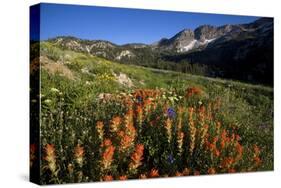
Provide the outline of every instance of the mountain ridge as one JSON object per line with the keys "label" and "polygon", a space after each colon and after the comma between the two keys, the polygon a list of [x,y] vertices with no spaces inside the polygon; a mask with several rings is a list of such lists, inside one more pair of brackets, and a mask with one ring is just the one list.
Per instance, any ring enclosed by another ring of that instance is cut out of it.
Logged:
{"label": "mountain ridge", "polygon": [[47,40],[62,48],[86,53],[122,63],[127,64],[133,64],[155,68],[175,70],[182,72],[189,72],[214,77],[219,77],[242,80],[252,82],[257,81],[268,84],[273,84],[273,18],[261,18],[253,22],[245,24],[239,24],[235,25],[227,24],[222,26],[202,25],[193,30],[189,29],[183,29],[170,38],[161,38],[158,42],[151,44],[131,43],[120,45],[104,40],[86,40],[68,36],[61,36]]}

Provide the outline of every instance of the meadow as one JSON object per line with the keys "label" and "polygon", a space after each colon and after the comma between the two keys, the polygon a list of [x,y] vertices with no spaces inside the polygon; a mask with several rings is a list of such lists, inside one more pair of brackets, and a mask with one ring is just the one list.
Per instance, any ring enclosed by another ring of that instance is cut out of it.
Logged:
{"label": "meadow", "polygon": [[33,71],[40,71],[41,79],[40,96],[30,101],[34,105],[40,104],[41,108],[40,117],[40,152],[36,150],[35,143],[31,143],[31,156],[35,156],[35,152],[41,153],[40,158],[31,157],[31,167],[35,160],[40,160],[41,184],[120,180],[212,174],[262,171],[273,170],[273,88],[267,86],[248,84],[236,81],[211,78],[176,72],[118,63],[91,55],[63,49],[50,42],[40,42],[40,69],[32,68]]}

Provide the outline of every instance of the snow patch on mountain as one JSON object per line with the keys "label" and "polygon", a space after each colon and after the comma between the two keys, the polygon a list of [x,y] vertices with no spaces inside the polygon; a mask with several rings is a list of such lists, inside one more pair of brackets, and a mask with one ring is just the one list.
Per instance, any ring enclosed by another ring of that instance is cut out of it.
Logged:
{"label": "snow patch on mountain", "polygon": [[198,47],[207,45],[217,39],[215,38],[211,39],[205,39],[203,42],[195,39],[191,41],[188,45],[184,46],[182,46],[180,45],[177,51],[180,52],[187,52],[194,49],[198,48]]}

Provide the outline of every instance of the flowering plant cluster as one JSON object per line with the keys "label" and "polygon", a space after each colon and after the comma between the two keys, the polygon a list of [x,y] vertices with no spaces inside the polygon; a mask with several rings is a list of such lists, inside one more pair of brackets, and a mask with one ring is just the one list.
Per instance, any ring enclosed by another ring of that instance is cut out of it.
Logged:
{"label": "flowering plant cluster", "polygon": [[[40,160],[42,165],[41,171],[43,184],[48,183],[57,183],[118,180],[181,176],[255,171],[259,169],[263,162],[262,151],[258,145],[249,143],[238,133],[242,132],[233,124],[225,123],[223,113],[220,109],[221,99],[204,100],[202,88],[188,87],[182,96],[173,91],[171,95],[179,100],[167,100],[169,91],[154,89],[139,89],[125,95],[111,95],[107,101],[98,100],[92,105],[84,106],[79,109],[69,110],[61,99],[56,105],[58,109],[54,110],[47,108],[43,111],[41,125],[42,142],[40,147],[42,155],[40,159],[35,158],[35,145],[31,144],[31,167],[35,160]],[[52,93],[58,93],[56,97],[61,97],[60,92],[52,88]]]}

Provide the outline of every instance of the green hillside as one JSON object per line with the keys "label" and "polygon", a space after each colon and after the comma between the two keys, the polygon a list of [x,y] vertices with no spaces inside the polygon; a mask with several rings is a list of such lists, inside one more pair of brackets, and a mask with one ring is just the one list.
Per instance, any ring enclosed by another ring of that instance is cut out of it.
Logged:
{"label": "green hillside", "polygon": [[[42,160],[44,165],[49,167],[49,172],[43,169],[43,183],[55,183],[103,180],[108,176],[112,176],[114,180],[125,174],[127,178],[135,178],[143,174],[147,177],[156,169],[160,176],[173,176],[177,173],[184,174],[184,170],[188,168],[191,174],[196,174],[198,170],[202,174],[211,173],[210,169],[214,168],[216,173],[253,171],[258,170],[273,170],[273,88],[228,80],[218,79],[132,65],[125,65],[87,54],[64,50],[50,42],[40,42],[41,84],[41,105],[42,109],[41,130],[43,152],[47,152],[45,146],[52,143],[56,153],[55,169],[50,168],[50,161]],[[207,154],[204,144],[206,140],[214,138],[220,129],[227,130],[228,135],[239,135],[236,142],[243,146],[243,154],[242,159],[225,168],[221,165],[227,156],[232,155],[231,151],[220,148],[221,158],[214,160],[212,155]],[[127,112],[131,107],[134,112],[134,127],[137,133],[132,142],[133,144],[125,151],[118,154],[117,149],[120,145],[117,137],[110,127],[114,117],[126,118]],[[99,122],[103,122],[104,127],[103,136],[111,140],[116,149],[109,167],[104,167],[99,159],[102,154],[100,147],[103,141],[96,126]],[[130,158],[137,144],[144,146],[144,151],[140,165],[136,169],[132,169]],[[83,147],[83,162],[75,160],[71,157],[76,146]],[[183,141],[182,152],[178,153],[179,141],[177,136],[181,129],[185,136]],[[146,112],[144,103],[147,99],[154,110]],[[196,134],[191,127],[191,119],[198,123]],[[171,155],[176,162],[172,164],[165,162]],[[203,124],[200,114],[201,110],[206,114]],[[190,109],[194,109],[195,115],[190,119]],[[73,165],[74,171],[72,175],[69,171],[69,165]],[[165,123],[167,119],[172,122],[171,128]],[[208,125],[208,132],[204,134],[204,125]],[[153,128],[149,123],[159,121]],[[160,115],[168,107],[168,114]],[[175,115],[170,117],[170,108]],[[143,108],[144,112],[140,113],[139,107]],[[145,114],[142,118],[138,119],[141,113]],[[256,149],[251,153],[253,145]],[[215,126],[220,123],[222,128]],[[183,124],[179,129],[179,122]],[[195,144],[194,150],[191,143]]]}

